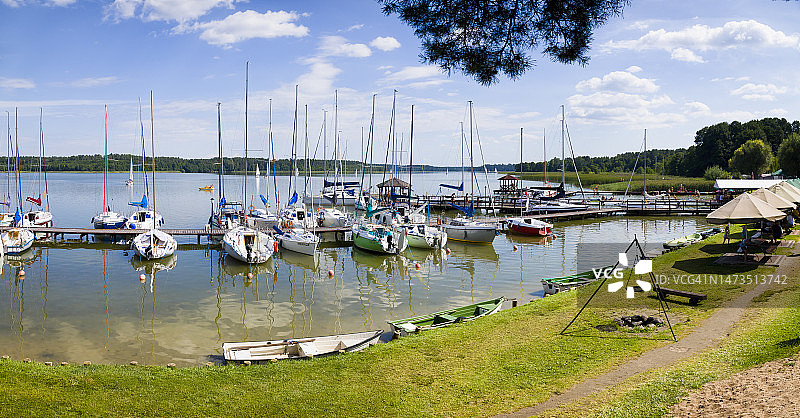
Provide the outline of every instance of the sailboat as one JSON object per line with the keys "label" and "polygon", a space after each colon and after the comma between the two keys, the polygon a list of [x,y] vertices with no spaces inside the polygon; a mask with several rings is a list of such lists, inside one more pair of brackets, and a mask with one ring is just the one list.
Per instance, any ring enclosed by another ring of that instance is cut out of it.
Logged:
{"label": "sailboat", "polygon": [[14,228],[3,231],[0,235],[0,242],[2,242],[2,254],[11,255],[15,255],[20,254],[30,249],[35,239],[33,232],[26,228],[21,227],[22,223],[22,216],[21,212],[22,204],[22,199],[20,173],[18,126],[18,114],[15,108],[15,138],[16,146],[14,146],[15,158],[16,184],[16,192],[17,208],[14,217]]}
{"label": "sailboat", "polygon": [[157,229],[163,225],[163,217],[153,209],[149,209],[148,199],[149,193],[149,185],[147,180],[146,163],[146,149],[141,112],[141,104],[140,102],[139,113],[141,133],[142,153],[142,177],[144,181],[144,190],[141,201],[133,201],[128,204],[138,208],[128,218],[124,226],[127,229],[145,229],[143,230]]}
{"label": "sailboat", "polygon": [[[407,248],[408,242],[406,238],[406,229],[397,227],[377,224],[366,221],[376,214],[391,209],[387,207],[375,209],[372,209],[371,203],[368,202],[367,212],[363,218],[353,224],[351,230],[353,243],[354,247],[376,253],[388,255],[401,253]],[[374,145],[374,136],[373,138],[375,100],[376,96],[373,94],[373,103],[369,134],[367,144],[367,152],[370,156],[370,170],[372,166],[372,157]],[[394,105],[395,101],[393,99],[393,110],[392,114],[394,118]],[[366,154],[364,157],[364,164],[366,164]],[[359,210],[357,206],[356,211],[356,217]],[[371,175],[369,188],[371,189]],[[363,171],[362,173],[362,183],[363,181]]]}
{"label": "sailboat", "polygon": [[219,188],[218,193],[219,199],[215,208],[212,203],[212,209],[208,224],[210,229],[223,230],[229,230],[234,228],[241,223],[242,211],[238,208],[242,207],[240,202],[228,202],[225,197],[224,180],[224,162],[222,154],[221,103],[217,103],[218,117],[218,140],[219,162],[218,178]]}
{"label": "sailboat", "polygon": [[134,185],[133,174],[133,156],[132,153],[130,157],[130,161],[129,178],[125,181],[126,186],[130,186],[129,187]]}
{"label": "sailboat", "polygon": [[[158,259],[172,255],[177,247],[177,241],[170,235],[165,232],[160,230],[155,224],[152,228],[145,232],[136,236],[133,240],[132,245],[137,255],[148,260]],[[152,163],[153,189],[153,208],[152,212],[155,213],[156,207],[155,159],[154,136],[153,105],[153,95],[151,90],[150,104],[151,110],[151,141]]]}
{"label": "sailboat", "polygon": [[[480,222],[474,219],[474,191],[475,179],[473,155],[473,112],[472,101],[469,101],[470,127],[470,167],[471,199],[470,206],[465,208],[460,207],[451,203],[451,205],[462,212],[465,216],[460,215],[443,226],[443,230],[447,233],[448,238],[453,240],[480,243],[492,243],[496,235],[497,229],[497,225]],[[464,137],[462,128],[462,136],[461,140],[463,145]]]}
{"label": "sailboat", "polygon": [[[547,236],[552,234],[553,225],[531,217],[521,217],[509,218],[506,221],[509,231],[522,235],[543,236]],[[523,173],[522,145],[523,141],[523,129],[520,127],[520,173]],[[529,198],[526,196],[526,206],[529,206]],[[524,213],[524,209],[520,211]]]}
{"label": "sailboat", "polygon": [[[410,214],[407,218],[412,221],[404,224],[403,226],[406,230],[406,236],[410,247],[427,249],[444,248],[447,242],[447,233],[443,230],[437,227],[428,225],[428,217],[425,217],[421,220],[413,220],[419,212],[426,209],[429,204],[425,204]],[[413,137],[414,131],[413,127],[414,115],[414,107],[412,104],[411,113],[411,129],[410,144],[408,201],[411,202],[411,190],[413,166]]]}
{"label": "sailboat", "polygon": [[[555,190],[550,189],[546,189],[545,193],[540,194],[539,199],[533,202],[526,201],[525,213],[542,213],[565,212],[588,210],[589,206],[584,204],[577,204],[559,200],[566,196],[565,187],[565,126],[565,110],[563,105],[561,106],[562,114],[561,142],[562,148],[562,156],[561,160],[562,166],[562,179],[560,185],[555,188]],[[547,161],[545,156],[545,171],[546,169]],[[547,191],[552,192],[547,195]]]}
{"label": "sailboat", "polygon": [[[278,238],[282,247],[288,250],[312,256],[316,255],[320,239],[314,232],[304,228],[296,227],[294,228],[289,228],[281,233]],[[309,169],[308,156],[308,138],[307,131],[308,109],[306,105],[305,110],[306,127],[305,132],[305,173],[306,179],[305,184],[308,185],[308,173]],[[304,195],[308,194],[304,192]]]}
{"label": "sailboat", "polygon": [[[274,227],[280,226],[281,219],[269,210],[268,198],[260,193],[260,186],[261,182],[260,171],[258,164],[256,164],[255,177],[256,191],[255,195],[258,196],[264,205],[264,208],[258,208],[251,204],[248,209],[249,211],[245,218],[247,225],[262,230],[270,230]],[[270,99],[269,106],[269,118],[270,116],[268,138],[271,143],[272,133],[272,113],[271,106],[272,104]],[[269,164],[267,168],[267,173],[269,173]]]}
{"label": "sailboat", "polygon": [[0,212],[0,226],[6,227],[14,225],[14,213],[9,211],[12,204],[10,193],[11,187],[11,176],[12,166],[13,146],[10,125],[10,112],[7,111],[7,125],[8,133],[7,150],[6,191],[6,195],[0,203],[6,211]]}
{"label": "sailboat", "polygon": [[[31,203],[31,208],[23,217],[23,227],[53,227],[53,218],[52,214],[49,210],[49,197],[47,192],[46,173],[43,156],[44,152],[44,139],[42,119],[43,117],[43,111],[40,107],[40,139],[39,143],[40,147],[38,174],[37,183],[39,188],[37,197],[30,196],[26,197],[26,201]],[[42,194],[42,188],[44,188],[44,198],[45,210],[41,210],[43,201]]]}
{"label": "sailboat", "polygon": [[110,206],[110,201],[107,195],[108,152],[107,151],[107,121],[108,117],[107,106],[105,109],[105,131],[104,143],[105,145],[104,152],[103,203],[103,211],[95,215],[91,221],[95,229],[121,229],[127,220],[126,217],[112,210]]}
{"label": "sailboat", "polygon": [[[318,214],[318,221],[321,226],[326,227],[332,227],[336,226],[341,227],[347,226],[348,221],[346,215],[336,207],[337,204],[344,206],[348,204],[353,205],[356,199],[355,192],[356,189],[344,189],[346,183],[359,185],[357,182],[349,182],[339,181],[339,168],[337,164],[340,164],[339,158],[338,113],[338,92],[336,90],[334,104],[335,109],[334,116],[334,157],[333,161],[335,174],[333,184],[324,179],[322,195],[335,206],[329,208],[320,207]],[[327,138],[326,132],[324,137]]]}
{"label": "sailboat", "polygon": [[[269,260],[275,250],[276,244],[274,240],[270,235],[243,225],[235,227],[224,234],[222,241],[223,248],[226,253],[237,260],[250,264],[258,264],[263,263]],[[246,190],[247,164],[248,154],[247,156],[248,110],[249,70],[249,61],[246,65],[245,115],[244,137],[245,147],[245,165],[243,195],[243,201],[246,202],[247,196]]]}
{"label": "sailboat", "polygon": [[314,227],[316,220],[312,213],[309,213],[305,205],[299,198],[296,188],[299,171],[297,167],[297,141],[298,129],[297,125],[298,113],[298,102],[299,86],[296,85],[296,95],[291,156],[292,160],[292,170],[293,176],[289,176],[289,182],[287,194],[291,196],[287,202],[286,206],[280,211],[280,216],[283,221],[283,227],[288,229],[295,228],[309,229]]}

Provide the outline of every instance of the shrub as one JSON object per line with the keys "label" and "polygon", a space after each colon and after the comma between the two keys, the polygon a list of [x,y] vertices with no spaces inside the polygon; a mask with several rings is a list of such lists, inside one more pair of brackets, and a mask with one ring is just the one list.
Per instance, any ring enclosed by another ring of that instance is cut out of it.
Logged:
{"label": "shrub", "polygon": [[727,171],[716,165],[707,168],[703,174],[703,178],[707,180],[726,179],[732,178],[731,174]]}

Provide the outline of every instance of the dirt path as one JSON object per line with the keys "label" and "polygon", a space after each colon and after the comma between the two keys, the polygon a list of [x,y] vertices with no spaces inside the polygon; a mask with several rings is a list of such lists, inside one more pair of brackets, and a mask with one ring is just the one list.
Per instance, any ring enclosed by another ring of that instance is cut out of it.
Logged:
{"label": "dirt path", "polygon": [[[602,375],[578,383],[563,393],[554,395],[540,404],[510,413],[497,415],[501,417],[529,417],[572,402],[613,385],[616,385],[633,376],[651,369],[668,366],[678,361],[701,352],[715,345],[728,335],[733,325],[741,318],[753,299],[775,284],[761,284],[722,307],[718,309],[701,325],[677,342],[648,351],[639,356]],[[778,267],[774,274],[779,275],[785,274],[788,276],[800,266],[800,257],[787,256],[783,264]]]}
{"label": "dirt path", "polygon": [[797,364],[798,355],[791,358],[776,360],[748,370],[743,371],[723,380],[708,383],[698,390],[694,391],[679,403],[671,408],[669,416],[690,417],[730,417],[734,416],[793,417],[800,417],[800,397],[796,396],[800,388],[800,365]]}

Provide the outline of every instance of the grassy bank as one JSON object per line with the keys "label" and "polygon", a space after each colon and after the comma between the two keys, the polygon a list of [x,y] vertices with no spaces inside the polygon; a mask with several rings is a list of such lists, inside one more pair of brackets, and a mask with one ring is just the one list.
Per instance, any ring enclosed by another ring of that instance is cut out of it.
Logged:
{"label": "grassy bank", "polygon": [[[588,377],[601,374],[641,352],[668,342],[664,339],[627,338],[635,335],[621,331],[613,334],[622,338],[588,338],[558,335],[577,311],[576,292],[565,292],[472,322],[432,331],[373,347],[361,353],[295,362],[284,362],[259,366],[231,366],[172,369],[154,366],[52,366],[8,360],[0,361],[0,415],[88,415],[117,416],[210,415],[369,416],[488,415],[534,405]],[[735,244],[722,245],[720,234],[706,241],[660,257],[653,264],[659,274],[711,272],[720,273],[719,267],[710,263],[721,253],[735,249]],[[698,307],[672,304],[674,314],[684,319],[675,325],[678,336],[688,332],[714,309],[748,288],[716,286],[707,288],[708,300]],[[606,311],[590,312],[580,325],[588,328],[584,335],[599,334],[593,327],[613,321]],[[727,266],[723,272],[767,274],[774,270],[769,267]],[[640,336],[664,337],[664,328]],[[655,300],[644,299],[652,307]]]}
{"label": "grassy bank", "polygon": [[[670,189],[678,190],[683,186],[690,191],[698,190],[702,192],[713,192],[714,181],[691,177],[669,176],[656,175],[650,174],[647,181],[647,191],[666,191]],[[580,181],[586,189],[596,189],[604,191],[626,191],[630,177],[630,173],[580,173]],[[630,184],[629,193],[642,193],[644,184],[643,174],[636,174]],[[526,173],[520,175],[523,180],[544,181],[544,176],[542,172]],[[575,172],[567,172],[565,177],[568,184],[578,185],[578,178]],[[553,182],[560,182],[561,173],[548,173],[548,181]],[[512,173],[518,175],[520,173]]]}

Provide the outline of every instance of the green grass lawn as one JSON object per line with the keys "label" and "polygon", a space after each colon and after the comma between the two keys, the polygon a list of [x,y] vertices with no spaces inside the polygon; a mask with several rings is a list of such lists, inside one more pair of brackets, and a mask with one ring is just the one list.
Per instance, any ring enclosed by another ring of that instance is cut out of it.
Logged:
{"label": "green grass lawn", "polygon": [[[469,323],[459,324],[369,348],[363,352],[318,359],[253,366],[223,366],[169,369],[165,367],[92,365],[48,366],[11,360],[0,361],[0,415],[18,416],[61,415],[119,416],[208,415],[371,416],[488,415],[534,405],[584,379],[609,370],[641,352],[668,342],[663,327],[650,333],[617,333],[625,337],[651,337],[647,338],[607,338],[590,326],[610,321],[610,313],[601,309],[587,313],[579,326],[588,326],[596,336],[588,337],[558,335],[577,311],[576,292],[565,292]],[[721,245],[721,235],[655,259],[654,269],[665,274],[717,271],[717,266],[708,263],[737,244]],[[697,307],[676,303],[671,305],[675,314],[686,319],[675,327],[679,336],[688,332],[716,307],[742,293],[744,286],[707,288],[708,300]],[[773,271],[771,267],[733,266],[720,271],[767,274]]]}

